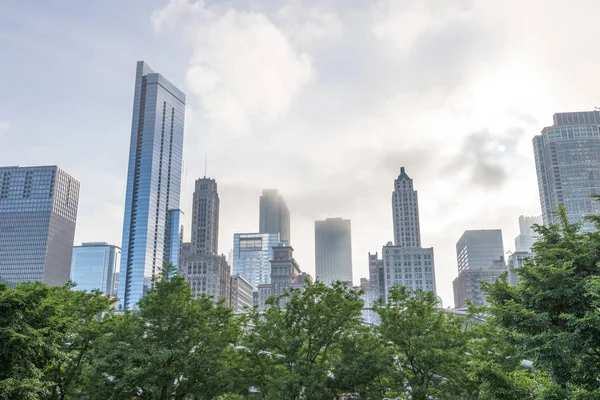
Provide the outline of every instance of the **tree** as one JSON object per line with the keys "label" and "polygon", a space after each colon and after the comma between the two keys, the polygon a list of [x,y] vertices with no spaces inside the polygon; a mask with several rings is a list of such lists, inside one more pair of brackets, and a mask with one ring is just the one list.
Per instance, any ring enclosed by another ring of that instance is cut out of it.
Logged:
{"label": "tree", "polygon": [[307,284],[302,290],[292,288],[282,296],[271,298],[268,302],[268,307],[264,312],[254,311],[249,318],[248,328],[242,344],[244,355],[243,364],[245,388],[254,387],[258,392],[253,396],[268,399],[332,399],[343,389],[335,384],[343,380],[334,379],[335,363],[339,356],[340,345],[349,339],[357,330],[361,323],[362,301],[358,290],[347,290],[345,284],[338,282],[330,288],[319,282]]}
{"label": "tree", "polygon": [[388,347],[394,359],[393,386],[399,396],[416,400],[435,399],[465,399],[470,398],[473,388],[466,371],[468,357],[469,329],[469,320],[449,314],[439,309],[437,299],[433,292],[419,290],[411,292],[401,285],[391,288],[385,305],[382,301],[376,304],[375,308],[381,319],[381,324],[378,328],[383,339],[388,343]]}
{"label": "tree", "polygon": [[208,297],[193,298],[189,286],[181,276],[174,275],[174,266],[166,264],[153,289],[139,300],[139,313],[127,312],[112,319],[110,332],[98,343],[94,360],[87,376],[89,392],[87,397],[101,399],[210,399],[230,391],[231,377],[228,370],[233,346],[239,334],[239,325],[231,310],[223,302],[215,303]]}
{"label": "tree", "polygon": [[90,350],[96,340],[102,333],[103,315],[109,310],[110,300],[99,292],[89,293],[72,290],[74,285],[70,284],[60,287],[51,287],[39,282],[20,283],[13,291],[4,284],[0,284],[0,366],[0,398],[15,399],[64,399],[77,393],[79,389],[81,373],[89,358]]}
{"label": "tree", "polygon": [[513,287],[509,286],[504,278],[491,285],[485,285],[490,303],[489,312],[506,333],[518,350],[521,357],[532,361],[534,369],[548,374],[552,383],[559,386],[553,390],[561,398],[587,399],[600,397],[600,287],[599,283],[600,237],[599,232],[579,233],[580,223],[568,223],[565,210],[561,207],[558,211],[559,224],[547,226],[535,226],[540,238],[532,248],[536,255],[518,270],[519,284]]}

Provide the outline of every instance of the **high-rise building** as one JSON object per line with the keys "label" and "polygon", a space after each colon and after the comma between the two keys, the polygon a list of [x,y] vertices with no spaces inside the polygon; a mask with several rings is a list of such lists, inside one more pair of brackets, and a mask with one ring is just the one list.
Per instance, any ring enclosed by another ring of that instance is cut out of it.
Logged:
{"label": "high-rise building", "polygon": [[229,303],[234,313],[242,313],[252,309],[254,302],[253,295],[254,287],[240,275],[232,275],[230,279],[230,299]]}
{"label": "high-rise building", "polygon": [[279,233],[235,233],[234,238],[233,263],[233,274],[243,276],[252,286],[257,287],[261,284],[271,284],[271,265],[270,261],[273,257],[273,247],[278,246],[280,242]]}
{"label": "high-rise building", "polygon": [[542,221],[541,216],[519,216],[519,223],[520,233],[515,239],[515,252],[530,252],[532,247],[536,240],[536,234],[532,228],[533,224],[541,225]]}
{"label": "high-rise building", "polygon": [[[271,283],[258,285],[259,305],[261,309],[265,308],[267,299],[272,296],[279,296],[291,288],[302,288],[307,280],[311,278],[309,275],[301,272],[298,262],[293,258],[293,248],[284,242],[274,247],[273,248],[273,257],[271,261]],[[285,306],[281,302],[280,306]]]}
{"label": "high-rise building", "polygon": [[231,269],[223,255],[219,256],[200,254],[195,253],[188,256],[182,257],[182,262],[178,269],[182,273],[192,290],[192,294],[195,298],[201,295],[211,296],[214,301],[225,300],[228,305],[230,293],[229,289]]}
{"label": "high-rise building", "polygon": [[328,218],[323,221],[315,221],[315,250],[316,280],[317,280],[329,285],[337,281],[346,282],[352,282],[352,261],[351,238],[351,221],[340,218]]}
{"label": "high-rise building", "polygon": [[411,248],[399,246],[394,246],[391,242],[383,247],[384,281],[384,298],[387,298],[390,288],[395,285],[405,286],[408,290],[413,291],[419,289],[436,293],[435,273],[435,269],[433,248]]}
{"label": "high-rise building", "polygon": [[465,231],[457,243],[456,248],[458,269],[459,273],[464,270],[469,269],[489,269],[493,261],[504,257],[504,252],[502,236],[501,229],[491,229],[489,230],[469,230]]}
{"label": "high-rise building", "polygon": [[281,241],[284,241],[291,245],[290,216],[290,212],[281,194],[275,189],[265,189],[260,197],[259,233],[279,233]]}
{"label": "high-rise building", "polygon": [[488,268],[482,269],[466,269],[461,271],[458,277],[453,280],[453,285],[455,308],[464,308],[468,306],[466,300],[470,300],[475,305],[480,306],[486,304],[486,294],[481,287],[481,282],[494,283],[499,277],[499,276],[507,271],[503,257],[492,262]]}
{"label": "high-rise building", "polygon": [[76,285],[75,290],[80,290],[90,292],[94,290],[99,290],[106,296],[114,297],[117,293],[121,251],[118,246],[110,245],[105,242],[85,242],[80,246],[74,246],[71,267],[70,278]]}
{"label": "high-rise building", "polygon": [[192,216],[192,245],[195,252],[201,254],[218,255],[219,208],[220,202],[217,190],[217,185],[216,180],[204,177],[196,180],[195,185],[195,190],[193,195]]}
{"label": "high-rise building", "polygon": [[371,290],[370,291],[373,302],[385,297],[385,289],[384,266],[384,262],[382,258],[379,257],[377,252],[374,254],[369,253],[369,278]]}
{"label": "high-rise building", "polygon": [[179,210],[184,126],[185,95],[161,75],[154,72],[146,63],[139,61],[137,65],[125,205],[122,246],[122,252],[118,296],[118,309],[131,309],[152,286],[152,277],[159,273],[165,261],[177,261],[178,257],[172,251],[174,245],[181,241],[175,236],[179,234],[179,224],[172,220],[181,214],[170,210]]}
{"label": "high-rise building", "polygon": [[[600,194],[600,125],[600,111],[587,111],[587,112],[554,113],[554,124],[543,129],[540,135],[535,136],[533,140],[534,151],[543,222],[547,224],[558,222],[553,212],[561,205],[565,207],[567,216],[570,222],[577,222],[582,220],[584,216],[600,214],[600,203],[590,198],[591,194]],[[588,222],[583,224],[583,229],[588,231],[594,229],[594,225]]]}
{"label": "high-rise building", "polygon": [[413,180],[406,173],[402,166],[400,174],[394,183],[394,190],[392,194],[392,203],[394,230],[394,242],[396,246],[417,248],[421,247],[419,219],[418,196],[417,192],[413,187]]}
{"label": "high-rise building", "polygon": [[11,286],[24,281],[42,281],[51,285],[61,285],[66,283],[69,279],[79,195],[79,182],[56,166],[41,166],[37,167],[0,167],[0,282],[8,282]]}
{"label": "high-rise building", "polygon": [[507,264],[508,272],[508,284],[515,286],[518,282],[518,275],[516,271],[519,268],[524,265],[527,260],[534,257],[534,254],[530,252],[525,252],[517,251],[509,255]]}

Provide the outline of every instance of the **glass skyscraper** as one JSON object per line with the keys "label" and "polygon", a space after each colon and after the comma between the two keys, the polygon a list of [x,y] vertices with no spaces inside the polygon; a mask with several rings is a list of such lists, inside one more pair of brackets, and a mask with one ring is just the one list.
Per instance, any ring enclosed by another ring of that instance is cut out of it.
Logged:
{"label": "glass skyscraper", "polygon": [[[600,214],[600,202],[590,199],[591,194],[600,194],[600,112],[596,111],[583,112],[559,113],[554,115],[554,125],[544,128],[541,134],[534,137],[533,142],[543,221],[545,225],[557,222],[556,217],[553,213],[561,205],[565,207],[569,222],[577,222],[582,220],[584,216]],[[593,229],[593,224],[585,223],[582,229],[587,230]]]}
{"label": "glass skyscraper", "polygon": [[89,242],[84,243],[80,246],[74,246],[71,267],[70,279],[76,284],[75,290],[88,291],[99,290],[107,296],[116,296],[118,284],[121,251],[119,247],[103,242]]}
{"label": "glass skyscraper", "polygon": [[283,197],[278,191],[277,189],[265,189],[260,197],[259,232],[262,233],[279,233],[281,241],[291,244],[291,236],[290,213]]}
{"label": "glass skyscraper", "polygon": [[233,275],[240,275],[256,288],[260,284],[271,284],[271,261],[273,257],[273,247],[278,246],[280,241],[280,237],[278,233],[235,233],[234,238],[233,267]]}
{"label": "glass skyscraper", "polygon": [[0,167],[0,281],[9,282],[12,286],[23,281],[42,281],[51,285],[63,285],[69,280],[70,266],[78,206],[79,182],[62,170],[55,166],[40,166],[38,167]]}
{"label": "glass skyscraper", "polygon": [[352,282],[352,261],[351,238],[351,221],[340,218],[328,218],[323,221],[315,221],[315,256],[316,280],[317,280],[329,285],[337,281],[346,282]]}
{"label": "glass skyscraper", "polygon": [[152,285],[152,277],[159,273],[164,261],[177,260],[172,250],[174,243],[178,243],[179,223],[175,223],[174,218],[179,216],[179,211],[184,125],[185,95],[161,75],[154,72],[146,63],[139,61],[137,65],[128,170],[122,245],[122,252],[118,296],[118,309],[131,309]]}

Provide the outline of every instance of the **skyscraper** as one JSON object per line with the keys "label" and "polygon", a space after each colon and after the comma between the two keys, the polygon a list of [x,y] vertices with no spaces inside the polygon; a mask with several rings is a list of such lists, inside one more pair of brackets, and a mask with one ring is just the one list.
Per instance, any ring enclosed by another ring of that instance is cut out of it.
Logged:
{"label": "skyscraper", "polygon": [[315,252],[316,280],[320,281],[328,285],[332,284],[336,281],[347,282],[352,282],[352,261],[351,238],[351,221],[340,218],[328,218],[323,221],[315,221]]}
{"label": "skyscraper", "polygon": [[406,173],[404,167],[401,167],[401,172],[394,184],[394,190],[392,194],[392,203],[394,230],[394,242],[396,246],[405,247],[414,247],[419,248],[421,245],[419,219],[418,196],[417,192],[413,187],[413,181]]}
{"label": "skyscraper", "polygon": [[504,257],[504,252],[501,229],[491,229],[489,230],[469,230],[465,231],[459,240],[456,245],[456,249],[458,269],[459,273],[464,270],[469,269],[489,269],[493,261]]}
{"label": "skyscraper", "polygon": [[278,191],[277,189],[264,189],[260,200],[259,233],[279,233],[281,242],[284,241],[291,245],[290,218],[290,213],[283,197]]}
{"label": "skyscraper", "polygon": [[233,263],[233,274],[240,275],[256,288],[260,284],[271,284],[271,262],[273,255],[273,247],[278,246],[280,242],[279,233],[235,233],[234,238]]}
{"label": "skyscraper", "polygon": [[217,185],[216,180],[204,177],[195,181],[195,190],[193,195],[192,216],[192,247],[193,251],[203,254],[218,255],[219,206],[220,201],[217,190]]}
{"label": "skyscraper", "polygon": [[[534,136],[533,143],[543,221],[545,225],[557,222],[556,217],[553,213],[561,205],[565,207],[569,222],[577,222],[582,220],[584,216],[600,214],[600,202],[591,199],[590,195],[600,193],[600,111],[595,111],[581,112],[558,113],[553,116],[554,124],[543,129],[541,135]],[[594,230],[593,223],[584,223],[583,230]]]}
{"label": "skyscraper", "polygon": [[134,99],[123,229],[122,252],[118,296],[118,309],[131,309],[152,285],[152,277],[159,273],[165,259],[178,260],[172,249],[173,244],[178,242],[179,224],[172,221],[172,217],[179,217],[179,212],[169,212],[179,208],[184,125],[185,95],[161,75],[155,72],[141,60],[137,64]]}
{"label": "skyscraper", "polygon": [[531,248],[534,243],[536,239],[535,237],[536,235],[532,227],[535,224],[539,225],[542,224],[542,220],[540,216],[519,216],[519,223],[520,233],[515,239],[515,252],[530,252]]}
{"label": "skyscraper", "polygon": [[105,242],[89,242],[84,243],[80,246],[74,246],[71,267],[70,279],[76,284],[75,290],[80,290],[90,292],[94,290],[99,290],[107,296],[116,296],[118,285],[118,279],[120,264],[120,258],[121,252],[119,247],[111,245]]}
{"label": "skyscraper", "polygon": [[62,285],[69,280],[72,251],[78,206],[79,182],[62,170],[55,166],[41,166],[37,167],[0,167],[0,282],[9,282],[11,286],[24,281],[42,281],[51,285]]}

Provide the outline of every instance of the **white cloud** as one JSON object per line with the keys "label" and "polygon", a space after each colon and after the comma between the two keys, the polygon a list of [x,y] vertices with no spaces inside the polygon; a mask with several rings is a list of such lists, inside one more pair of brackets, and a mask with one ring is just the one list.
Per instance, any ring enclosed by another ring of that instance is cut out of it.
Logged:
{"label": "white cloud", "polygon": [[344,32],[344,28],[341,20],[338,14],[329,10],[312,7],[306,7],[298,0],[287,2],[276,12],[274,17],[277,24],[293,42],[297,43],[301,46],[312,46],[334,41],[340,38]]}
{"label": "white cloud", "polygon": [[10,125],[8,122],[4,122],[0,121],[0,138],[2,138],[5,133],[9,131],[10,127]]}
{"label": "white cloud", "polygon": [[174,21],[178,20],[181,14],[187,14],[201,11],[205,3],[201,0],[168,0],[164,7],[156,10],[152,13],[151,20],[155,30],[160,33],[164,25],[168,25]]}

